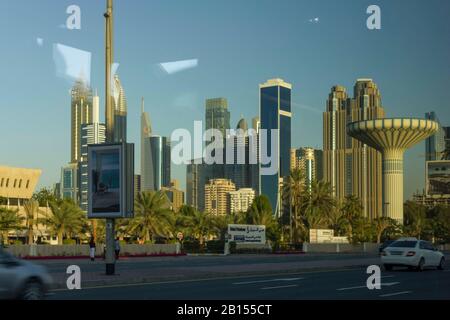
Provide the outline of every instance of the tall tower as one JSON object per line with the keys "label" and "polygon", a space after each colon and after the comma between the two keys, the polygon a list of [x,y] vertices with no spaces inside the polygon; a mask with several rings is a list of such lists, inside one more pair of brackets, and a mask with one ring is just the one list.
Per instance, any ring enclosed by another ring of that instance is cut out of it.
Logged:
{"label": "tall tower", "polygon": [[[271,175],[264,174],[262,170],[275,164],[260,164],[260,194],[264,194],[269,198],[274,214],[280,217],[281,213],[281,208],[280,189],[283,178],[289,176],[290,172],[291,127],[291,95],[292,85],[281,79],[271,79],[259,86],[260,92],[260,126],[261,130],[267,130],[267,145],[263,144],[264,139],[260,139],[261,144],[260,149],[261,154],[274,155],[278,158],[278,166],[275,174]],[[272,130],[278,130],[277,145],[272,146],[271,139]]]}
{"label": "tall tower", "polygon": [[117,73],[114,77],[113,89],[114,121],[114,142],[127,142],[127,103],[125,93],[123,87],[118,76]]}
{"label": "tall tower", "polygon": [[385,117],[384,109],[381,104],[381,96],[377,85],[370,79],[358,79],[354,86],[354,98],[348,98],[345,88],[341,86],[333,86],[327,104],[327,108],[323,115],[323,129],[324,167],[324,179],[332,185],[334,193],[338,200],[342,200],[347,195],[356,195],[363,203],[365,217],[375,218],[381,215],[382,209],[382,191],[381,158],[380,152],[369,146],[349,136],[346,130],[347,124],[354,121],[380,119]]}
{"label": "tall tower", "polygon": [[145,112],[144,105],[144,98],[142,98],[141,107],[141,165],[140,163],[141,171],[141,189],[144,191],[151,190],[150,169],[150,141],[149,139],[152,133],[150,118],[147,112]]}
{"label": "tall tower", "polygon": [[226,98],[215,98],[211,99],[206,99],[205,126],[205,130],[212,129],[218,129],[222,134],[224,138],[226,135],[226,130],[230,128],[230,113],[228,110],[228,103]]}
{"label": "tall tower", "polygon": [[76,81],[71,91],[71,163],[77,163],[80,159],[80,152],[81,147],[80,142],[81,137],[80,132],[81,125],[91,122],[91,120],[93,115],[92,110],[93,100],[92,91],[90,87],[88,87],[84,80],[82,79]]}
{"label": "tall tower", "polygon": [[425,119],[431,120],[436,122],[439,124],[439,128],[437,132],[433,135],[429,137],[425,140],[425,157],[426,161],[430,161],[441,160],[444,154],[445,148],[446,150],[445,131],[443,127],[442,127],[438,118],[435,112],[426,112],[425,115]]}
{"label": "tall tower", "polygon": [[104,15],[105,19],[105,102],[106,136],[106,141],[110,143],[114,142],[114,126],[115,114],[113,97],[112,92],[112,86],[113,82],[112,75],[113,51],[113,0],[107,0],[107,10]]}

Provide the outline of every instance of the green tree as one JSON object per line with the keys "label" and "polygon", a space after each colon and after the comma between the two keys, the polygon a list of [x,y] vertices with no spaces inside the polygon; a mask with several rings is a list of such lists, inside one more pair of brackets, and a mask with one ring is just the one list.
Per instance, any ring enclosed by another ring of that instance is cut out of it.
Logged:
{"label": "green tree", "polygon": [[148,191],[139,193],[135,201],[135,217],[129,221],[127,231],[129,233],[137,236],[143,239],[147,242],[149,241],[153,241],[155,237],[169,238],[172,234],[171,233],[172,227],[175,222],[173,213],[170,207],[170,203],[165,193],[161,191]]}
{"label": "green tree", "polygon": [[265,225],[266,229],[266,233],[267,239],[272,242],[276,242],[280,239],[281,233],[280,225],[277,220],[273,215],[271,206],[268,197],[264,195],[256,196],[249,209],[244,216],[243,220],[246,224],[261,225]]}
{"label": "green tree", "polygon": [[27,240],[28,244],[33,244],[34,242],[34,227],[38,222],[38,214],[40,213],[38,200],[32,199],[31,199],[24,202],[23,206],[25,213],[25,218],[27,233]]}
{"label": "green tree", "polygon": [[388,217],[379,217],[373,220],[373,226],[376,236],[376,240],[378,244],[381,242],[381,238],[384,232],[395,224],[394,220]]}
{"label": "green tree", "polygon": [[290,238],[291,242],[299,242],[301,233],[304,229],[304,226],[300,226],[303,222],[302,215],[302,210],[306,201],[309,197],[307,188],[306,187],[306,181],[305,176],[300,169],[296,168],[290,174],[286,181],[283,185],[282,190],[282,194],[283,202],[287,204],[289,208],[289,220]]}
{"label": "green tree", "polygon": [[450,208],[445,206],[437,206],[427,211],[428,226],[429,232],[433,241],[441,243],[450,243]]}
{"label": "green tree", "polygon": [[47,226],[52,234],[58,236],[58,244],[62,246],[64,236],[69,238],[80,233],[86,223],[86,217],[82,210],[70,199],[63,200],[60,200],[49,202],[50,209],[50,215],[45,218],[38,220]]}
{"label": "green tree", "polygon": [[424,231],[427,227],[426,207],[422,205],[412,201],[406,201],[404,205],[404,229],[406,234],[410,236],[416,237],[420,240]]}
{"label": "green tree", "polygon": [[361,202],[359,198],[354,195],[346,195],[341,205],[340,209],[343,213],[344,218],[347,220],[347,236],[350,242],[354,242],[354,230],[357,225],[360,232],[365,230],[364,224],[365,224],[364,218],[362,221],[362,215],[363,207]]}
{"label": "green tree", "polygon": [[49,207],[51,202],[55,203],[56,201],[61,199],[56,199],[54,192],[49,188],[44,188],[46,187],[42,188],[38,191],[33,194],[32,199],[36,200],[39,204],[40,207]]}
{"label": "green tree", "polygon": [[4,207],[0,207],[0,245],[6,243],[8,239],[8,235],[9,231],[19,230],[23,229],[23,221],[24,221],[23,217],[19,216],[17,210],[12,210]]}
{"label": "green tree", "polygon": [[183,230],[187,237],[196,238],[202,246],[210,236],[219,234],[221,226],[220,223],[224,221],[219,221],[220,218],[208,213],[201,212],[193,207],[187,206],[183,206],[179,212],[181,215],[180,219]]}

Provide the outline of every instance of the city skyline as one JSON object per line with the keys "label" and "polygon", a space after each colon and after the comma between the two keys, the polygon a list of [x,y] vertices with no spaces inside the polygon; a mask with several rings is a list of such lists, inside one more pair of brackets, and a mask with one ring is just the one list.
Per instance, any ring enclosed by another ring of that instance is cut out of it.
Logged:
{"label": "city skyline", "polygon": [[[298,17],[298,36],[305,35],[315,50],[328,46],[317,40],[311,39],[318,30],[323,34],[330,36],[341,31],[354,32],[363,48],[366,42],[381,44],[381,48],[368,53],[363,60],[347,61],[334,43],[328,44],[343,61],[330,61],[318,72],[313,70],[321,60],[331,56],[314,57],[308,51],[287,65],[282,63],[264,64],[268,56],[255,45],[242,49],[242,60],[228,59],[222,54],[216,57],[213,49],[198,57],[200,62],[198,68],[175,75],[165,75],[154,70],[153,66],[161,62],[191,58],[200,53],[201,46],[193,50],[182,50],[178,55],[166,54],[158,48],[158,53],[148,58],[139,55],[138,62],[147,66],[145,77],[136,72],[137,63],[130,62],[127,44],[134,43],[124,36],[131,30],[126,20],[139,15],[140,5],[130,5],[127,13],[123,9],[115,21],[125,30],[117,33],[115,55],[119,56],[119,71],[129,102],[128,127],[129,142],[137,143],[139,139],[140,96],[145,96],[148,102],[148,111],[154,121],[154,131],[169,137],[172,130],[179,127],[190,129],[194,120],[204,119],[203,102],[208,97],[222,96],[228,99],[232,123],[236,123],[242,113],[248,121],[257,115],[258,96],[258,84],[267,79],[279,76],[293,84],[293,147],[309,146],[321,148],[321,115],[325,108],[326,96],[332,86],[338,84],[349,88],[358,77],[371,77],[379,85],[388,116],[406,116],[423,117],[424,112],[435,111],[444,126],[448,124],[449,112],[446,103],[449,97],[444,84],[448,82],[448,75],[443,74],[444,58],[450,50],[448,44],[439,40],[439,35],[431,35],[436,27],[449,28],[449,23],[443,20],[433,26],[424,25],[414,45],[415,51],[407,52],[408,45],[400,50],[399,38],[418,31],[408,24],[417,14],[436,15],[445,8],[420,4],[416,11],[396,22],[393,16],[402,14],[401,5],[379,2],[384,16],[382,30],[373,32],[364,28],[366,4],[346,4],[336,11],[337,18],[344,13],[361,20],[358,30],[353,30],[350,21],[339,24],[337,30],[331,31],[338,21],[323,10],[335,4],[312,5],[309,1],[308,13],[300,13],[304,2],[297,4],[287,1],[282,6],[299,9],[289,15],[290,26],[295,27],[294,17]],[[43,0],[39,7],[34,4],[11,4],[8,10],[24,10],[24,26],[17,25],[18,39],[12,39],[11,47],[1,54],[2,60],[8,59],[14,61],[5,68],[8,74],[24,75],[25,68],[36,71],[43,79],[36,82],[32,73],[24,81],[24,88],[31,94],[27,97],[7,94],[5,101],[7,118],[18,118],[18,109],[27,111],[22,116],[23,130],[7,126],[2,131],[3,140],[1,146],[10,151],[0,159],[2,164],[44,169],[39,186],[51,186],[59,180],[59,168],[68,162],[69,134],[66,128],[70,118],[70,99],[66,93],[71,84],[55,77],[51,59],[51,44],[58,42],[88,50],[96,40],[101,48],[103,27],[89,36],[87,30],[103,23],[101,16],[104,10],[102,3],[89,5],[86,1],[78,1],[83,13],[82,31],[71,31],[58,28],[65,20],[66,1],[54,5]],[[415,191],[424,187],[423,143],[407,153],[405,160],[405,190],[407,198]],[[93,89],[98,88],[102,97],[102,51],[93,49],[93,67],[90,84]],[[25,30],[26,18],[37,8],[46,13],[52,26]],[[221,65],[212,65],[214,58],[223,60],[230,69],[215,83],[204,73],[209,67],[213,74]],[[310,25],[301,18],[315,9],[321,16],[320,25]],[[436,53],[427,52],[430,58],[426,63],[421,60],[420,43],[436,48]],[[14,59],[8,58],[10,52],[20,52],[19,57],[27,58],[23,67],[17,67]],[[198,8],[204,2],[190,4],[189,11],[194,16],[205,13]],[[3,85],[8,93],[15,93],[14,85],[17,81],[14,77]],[[180,3],[174,12],[178,27],[183,21],[179,15],[185,5]],[[184,183],[184,168],[174,168],[174,176]],[[244,37],[257,36],[253,31],[255,27],[246,25]],[[261,18],[267,16],[271,5],[263,1]],[[53,130],[42,130],[42,123],[50,119],[54,121],[48,126]],[[156,7],[168,11],[171,5],[154,2]],[[225,38],[230,45],[229,33],[223,31],[215,39]],[[244,80],[234,82],[230,79],[242,71]],[[220,26],[229,24],[224,19],[229,11],[219,16]],[[44,47],[39,47],[34,41],[36,36],[44,39]],[[61,7],[59,16],[46,9],[52,7]],[[251,10],[251,5],[242,4],[242,15]],[[35,146],[35,140],[49,141],[48,145]],[[350,56],[356,57],[363,52],[357,47]],[[398,31],[394,36],[386,33],[385,29]],[[17,146],[8,145],[11,134]],[[187,85],[192,77],[202,80]],[[31,51],[36,56],[32,57],[19,47]],[[161,46],[168,52],[174,44]],[[259,67],[265,71],[245,73]],[[169,37],[177,34],[174,29],[169,29]],[[239,15],[237,23],[243,25],[243,16]],[[62,133],[57,137],[49,136],[55,131]],[[41,160],[34,156],[37,152],[44,155]],[[116,7],[124,6],[123,1],[117,1]],[[295,33],[291,31],[289,39],[293,41]],[[180,42],[181,47],[190,47],[187,43]],[[173,112],[178,112],[180,117],[172,117]],[[210,5],[221,9],[223,4]],[[37,115],[32,107],[40,108]],[[149,5],[142,3],[143,8],[149,9]],[[190,39],[197,45],[199,39]],[[412,171],[423,174],[411,175]],[[383,51],[383,56],[375,57]]]}

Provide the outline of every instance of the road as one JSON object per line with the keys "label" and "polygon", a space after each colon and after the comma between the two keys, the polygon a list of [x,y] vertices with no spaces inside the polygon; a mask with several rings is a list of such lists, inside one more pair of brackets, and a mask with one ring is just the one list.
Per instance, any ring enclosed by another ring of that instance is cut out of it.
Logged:
{"label": "road", "polygon": [[[195,267],[220,268],[260,264],[272,266],[274,256],[238,257],[187,257],[183,260],[169,259],[136,262],[130,261],[123,261],[119,268],[123,272],[128,272],[140,270],[145,266],[156,271],[159,267],[170,269],[173,265],[183,261],[185,273],[184,277],[177,279],[156,279],[143,283],[136,283],[106,284],[89,288],[89,282],[84,282],[81,290],[72,290],[60,289],[50,292],[49,300],[79,299],[83,300],[110,299],[167,300],[165,299],[188,300],[204,299],[208,300],[271,299],[299,299],[303,300],[314,299],[450,299],[450,270],[449,266],[443,271],[430,269],[423,272],[410,271],[406,269],[400,269],[388,272],[382,270],[382,285],[380,290],[369,290],[366,285],[367,277],[366,268],[355,266],[351,268],[339,267],[333,269],[323,268],[311,271],[288,272],[267,271],[254,274],[220,273],[203,277],[196,276],[192,277],[188,275],[188,270]],[[279,265],[293,261],[305,263],[309,259],[316,261],[331,261],[325,256],[282,256],[275,259]],[[332,258],[337,261],[355,259],[351,255],[337,255]],[[97,263],[90,268],[98,268]],[[59,264],[55,263],[52,267],[56,268]]]}

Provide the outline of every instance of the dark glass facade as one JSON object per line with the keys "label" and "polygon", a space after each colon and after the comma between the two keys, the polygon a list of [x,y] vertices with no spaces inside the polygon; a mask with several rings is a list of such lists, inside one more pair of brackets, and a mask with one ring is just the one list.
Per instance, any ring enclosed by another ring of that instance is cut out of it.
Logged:
{"label": "dark glass facade", "polygon": [[[260,179],[260,194],[264,194],[269,198],[274,214],[281,214],[280,197],[280,179],[289,175],[290,171],[291,128],[291,89],[285,87],[280,85],[273,85],[260,88],[260,109],[261,129],[267,129],[267,144],[263,143],[263,139],[260,140],[261,144],[260,146],[261,154],[266,154],[272,158],[273,153],[279,159],[278,167],[275,174],[271,175],[265,175],[261,170]],[[271,144],[272,136],[272,129],[278,129],[278,150]],[[270,167],[273,164],[261,164],[262,169]]]}

